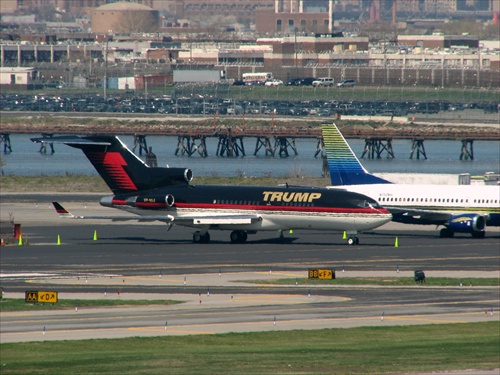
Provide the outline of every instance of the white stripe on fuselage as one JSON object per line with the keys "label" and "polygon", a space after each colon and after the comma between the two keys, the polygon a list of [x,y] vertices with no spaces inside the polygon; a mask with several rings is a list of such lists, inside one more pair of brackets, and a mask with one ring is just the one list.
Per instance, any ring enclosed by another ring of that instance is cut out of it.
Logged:
{"label": "white stripe on fuselage", "polygon": [[[373,229],[390,221],[391,216],[387,214],[334,213],[320,212],[281,211],[281,210],[266,211],[253,210],[209,209],[182,209],[171,209],[163,211],[158,211],[172,216],[179,220],[188,217],[196,216],[199,217],[211,217],[234,215],[259,215],[263,220],[250,224],[219,225],[218,229],[262,230],[297,229],[319,230],[332,231],[360,231]],[[135,208],[128,206],[114,206],[125,211],[139,215],[150,215],[152,210],[146,210]],[[182,223],[181,225],[197,227],[198,225],[189,225]],[[173,224],[177,223],[174,219]]]}
{"label": "white stripe on fuselage", "polygon": [[454,213],[466,211],[471,211],[479,213],[484,212],[498,212],[500,205],[500,186],[472,185],[417,185],[395,184],[370,184],[366,185],[357,185],[331,186],[327,188],[344,189],[348,191],[360,193],[368,196],[378,201],[381,206],[404,207],[409,207],[429,210]]}

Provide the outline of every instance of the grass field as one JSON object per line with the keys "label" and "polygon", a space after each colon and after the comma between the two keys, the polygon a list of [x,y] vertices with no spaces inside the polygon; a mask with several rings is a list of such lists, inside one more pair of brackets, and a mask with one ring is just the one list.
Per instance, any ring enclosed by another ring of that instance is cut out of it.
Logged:
{"label": "grass field", "polygon": [[104,300],[68,299],[59,299],[57,303],[26,303],[24,299],[5,298],[0,303],[0,312],[15,311],[30,311],[55,310],[74,309],[75,307],[86,308],[108,307],[129,306],[160,305],[170,305],[182,302],[171,300],[118,300],[114,299]]}
{"label": "grass field", "polygon": [[42,342],[7,344],[1,344],[1,375],[14,374],[364,374],[393,374],[464,369],[491,369],[499,367],[499,321],[481,323],[411,326],[403,327],[338,329],[282,331],[259,333],[237,333],[210,335],[99,340]]}

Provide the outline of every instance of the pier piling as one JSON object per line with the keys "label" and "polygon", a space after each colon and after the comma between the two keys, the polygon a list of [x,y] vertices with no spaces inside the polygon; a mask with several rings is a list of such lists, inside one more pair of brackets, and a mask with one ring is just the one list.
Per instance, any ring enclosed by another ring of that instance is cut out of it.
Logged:
{"label": "pier piling", "polygon": [[[47,145],[49,145],[51,152],[52,155],[55,152],[54,147],[52,142],[41,142],[39,151],[40,153],[45,154],[47,153]],[[46,133],[42,133],[42,137],[45,138],[52,138],[53,136],[53,134]]]}
{"label": "pier piling", "polygon": [[462,139],[461,142],[462,143],[461,152],[459,159],[462,160],[466,160],[471,159],[469,160],[474,160],[473,144],[474,140],[472,139]]}
{"label": "pier piling", "polygon": [[420,155],[422,155],[426,161],[428,159],[427,158],[424,145],[424,139],[412,139],[412,146],[409,159],[412,159],[415,151],[417,152],[416,157],[418,159],[420,159]]}
{"label": "pier piling", "polygon": [[134,144],[132,150],[135,154],[135,150],[138,145],[139,147],[139,155],[142,156],[142,152],[144,151],[147,155],[148,150],[146,138],[146,135],[139,135],[135,134],[134,137]]}
{"label": "pier piling", "polygon": [[387,153],[387,158],[395,158],[394,153],[392,147],[392,138],[366,138],[365,141],[365,145],[364,150],[360,158],[364,158],[366,154],[370,160],[375,158],[380,159],[383,152],[386,151]]}
{"label": "pier piling", "polygon": [[2,144],[4,145],[3,150],[4,154],[12,152],[12,150],[10,138],[10,134],[6,133],[2,133],[1,135],[0,133],[0,144],[4,143]]}

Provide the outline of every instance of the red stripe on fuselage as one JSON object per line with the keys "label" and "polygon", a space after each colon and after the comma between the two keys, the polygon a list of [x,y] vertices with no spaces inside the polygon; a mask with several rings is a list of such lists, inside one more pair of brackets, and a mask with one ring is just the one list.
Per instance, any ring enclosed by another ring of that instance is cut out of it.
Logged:
{"label": "red stripe on fuselage", "polygon": [[[351,214],[355,213],[362,214],[390,214],[387,210],[383,209],[365,208],[349,208],[327,207],[320,207],[284,206],[262,205],[240,205],[218,204],[197,204],[175,203],[172,208],[187,209],[233,210],[250,211],[269,211],[298,212],[303,212],[312,213],[316,212],[329,213],[346,213]],[[163,203],[135,203],[137,208],[152,209],[167,208],[167,205]],[[113,201],[113,204],[122,205],[127,203],[120,201]]]}

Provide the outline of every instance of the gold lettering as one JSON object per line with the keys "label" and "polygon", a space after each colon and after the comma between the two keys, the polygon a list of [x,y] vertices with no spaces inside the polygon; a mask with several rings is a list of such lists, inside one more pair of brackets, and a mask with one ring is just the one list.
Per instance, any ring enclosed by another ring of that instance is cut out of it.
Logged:
{"label": "gold lettering", "polygon": [[312,202],[313,200],[318,199],[320,198],[322,194],[320,193],[311,193],[309,197],[309,198],[308,202]]}
{"label": "gold lettering", "polygon": [[273,192],[270,200],[273,201],[281,201],[282,199],[283,192]]}
{"label": "gold lettering", "polygon": [[310,194],[306,192],[302,193],[297,192],[295,195],[294,202],[307,202],[309,195]]}
{"label": "gold lettering", "polygon": [[262,193],[264,194],[264,196],[263,200],[266,201],[270,200],[269,199],[269,197],[272,193],[273,192],[268,192],[266,191]]}
{"label": "gold lettering", "polygon": [[321,198],[322,194],[317,192],[311,192],[313,193],[305,192],[281,192],[263,191],[263,200],[265,201],[272,202],[276,201],[281,202],[281,201],[289,203],[290,202],[306,202],[310,203],[315,200]]}

